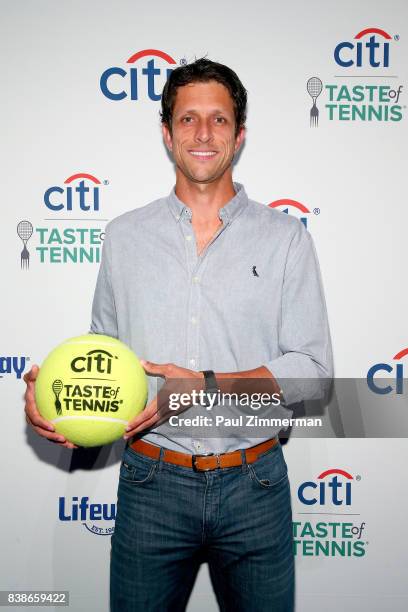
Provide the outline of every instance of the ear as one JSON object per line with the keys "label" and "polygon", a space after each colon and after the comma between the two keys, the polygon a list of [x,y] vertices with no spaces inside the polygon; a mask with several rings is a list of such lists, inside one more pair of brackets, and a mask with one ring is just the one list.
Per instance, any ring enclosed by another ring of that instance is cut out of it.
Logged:
{"label": "ear", "polygon": [[241,126],[235,140],[235,153],[239,150],[242,145],[245,138],[246,132],[245,126]]}
{"label": "ear", "polygon": [[169,151],[172,151],[172,138],[169,127],[166,123],[162,123],[162,130],[163,138],[167,147]]}

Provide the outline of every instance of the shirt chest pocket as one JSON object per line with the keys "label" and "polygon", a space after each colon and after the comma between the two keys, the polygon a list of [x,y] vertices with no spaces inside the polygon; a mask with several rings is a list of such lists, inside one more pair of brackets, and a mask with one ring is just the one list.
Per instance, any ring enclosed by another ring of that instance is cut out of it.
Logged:
{"label": "shirt chest pocket", "polygon": [[270,276],[265,270],[263,265],[245,261],[233,265],[223,266],[216,270],[212,265],[206,268],[202,283],[202,297],[209,307],[214,307],[216,311],[228,313],[228,318],[242,322],[251,317],[258,317],[267,310],[279,307],[280,297],[277,291],[273,291]]}

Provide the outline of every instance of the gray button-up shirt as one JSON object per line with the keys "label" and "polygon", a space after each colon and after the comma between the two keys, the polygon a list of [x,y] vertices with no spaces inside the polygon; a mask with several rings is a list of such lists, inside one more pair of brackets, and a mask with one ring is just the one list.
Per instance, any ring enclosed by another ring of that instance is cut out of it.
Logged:
{"label": "gray button-up shirt", "polygon": [[[325,305],[318,265],[311,237],[302,223],[295,218],[248,199],[242,184],[234,183],[236,194],[219,212],[222,226],[202,253],[197,254],[191,209],[177,198],[174,188],[170,195],[117,217],[107,225],[102,258],[93,304],[91,331],[116,337],[128,344],[139,357],[157,363],[173,363],[196,371],[209,369],[218,372],[235,372],[266,366],[280,383],[286,404],[314,397],[319,379],[332,377],[332,353]],[[258,444],[263,439],[251,437],[250,428],[246,437],[237,436],[201,439],[169,435],[169,428],[161,425],[144,435],[145,440],[175,450],[192,453],[225,452]],[[157,379],[149,376],[149,402],[157,391]],[[288,410],[282,406],[276,409],[276,416],[287,416]],[[277,434],[277,429],[271,428],[269,438]],[[288,379],[297,379],[291,385]]]}

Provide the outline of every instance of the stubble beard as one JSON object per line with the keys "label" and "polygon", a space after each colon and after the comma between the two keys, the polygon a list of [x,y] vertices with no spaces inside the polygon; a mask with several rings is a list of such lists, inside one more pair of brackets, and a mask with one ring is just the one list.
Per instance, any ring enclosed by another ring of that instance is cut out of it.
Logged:
{"label": "stubble beard", "polygon": [[200,178],[196,176],[190,172],[187,165],[176,164],[178,168],[187,179],[192,182],[198,184],[209,184],[221,178],[225,173],[232,165],[233,161],[235,157],[235,153],[234,153],[228,163],[217,170],[212,174],[206,178]]}

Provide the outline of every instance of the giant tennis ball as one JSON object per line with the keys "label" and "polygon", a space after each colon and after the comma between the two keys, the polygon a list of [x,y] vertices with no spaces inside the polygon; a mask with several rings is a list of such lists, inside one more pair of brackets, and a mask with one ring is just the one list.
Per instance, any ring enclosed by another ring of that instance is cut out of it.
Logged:
{"label": "giant tennis ball", "polygon": [[66,340],[49,354],[42,365],[35,385],[37,406],[41,415],[54,424],[57,432],[76,445],[88,447],[108,444],[123,436],[128,421],[144,409],[147,397],[147,377],[138,359],[128,346],[116,339],[105,335],[89,334]]}

